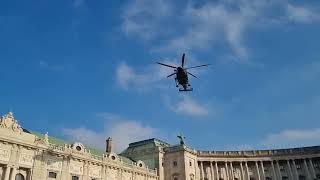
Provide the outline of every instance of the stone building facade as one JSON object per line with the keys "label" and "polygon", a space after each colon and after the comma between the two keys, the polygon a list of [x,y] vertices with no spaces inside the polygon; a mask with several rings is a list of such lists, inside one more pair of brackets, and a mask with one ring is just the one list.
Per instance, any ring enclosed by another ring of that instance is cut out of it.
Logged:
{"label": "stone building facade", "polygon": [[121,154],[132,159],[142,159],[147,166],[158,169],[159,179],[162,180],[320,180],[320,146],[285,149],[271,150],[234,151],[198,151],[190,148],[183,144],[170,146],[166,143],[156,139],[146,140],[129,144],[129,147]]}
{"label": "stone building facade", "polygon": [[[0,122],[0,179],[3,180],[87,180],[158,180],[157,170],[148,168],[142,161],[133,161],[125,157],[118,155],[112,151],[100,153],[96,150],[85,147],[82,143],[62,144],[45,134],[46,135],[37,135],[22,128],[11,112],[6,115],[1,117]],[[110,150],[112,148],[106,148]]]}
{"label": "stone building facade", "polygon": [[320,180],[320,146],[285,149],[271,150],[233,151],[199,151],[191,148],[182,143],[178,145],[172,145],[157,139],[151,139],[130,143],[127,149],[119,154],[112,152],[112,146],[110,137],[106,142],[106,149],[104,152],[85,146],[79,142],[73,143],[67,143],[52,137],[49,137],[47,133],[43,135],[34,132],[30,132],[22,128],[11,112],[0,118],[0,180],[112,180],[316,180]]}

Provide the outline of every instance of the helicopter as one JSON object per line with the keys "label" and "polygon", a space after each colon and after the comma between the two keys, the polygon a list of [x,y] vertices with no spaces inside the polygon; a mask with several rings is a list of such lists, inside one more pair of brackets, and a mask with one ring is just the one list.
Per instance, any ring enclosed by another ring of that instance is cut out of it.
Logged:
{"label": "helicopter", "polygon": [[171,74],[167,76],[167,78],[172,77],[170,76],[176,75],[175,79],[176,87],[179,87],[179,85],[183,88],[179,88],[179,91],[193,91],[193,88],[189,87],[191,86],[188,79],[188,74],[196,78],[198,78],[198,77],[187,71],[189,69],[202,67],[210,65],[210,64],[199,65],[197,66],[188,67],[184,67],[185,57],[185,53],[183,53],[181,61],[181,66],[178,67],[171,65],[166,64],[158,62],[156,63],[163,66],[169,67],[174,69],[174,73]]}

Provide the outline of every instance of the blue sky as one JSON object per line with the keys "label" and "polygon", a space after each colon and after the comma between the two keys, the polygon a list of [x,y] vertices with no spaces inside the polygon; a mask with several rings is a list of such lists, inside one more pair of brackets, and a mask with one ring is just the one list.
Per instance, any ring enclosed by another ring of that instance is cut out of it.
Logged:
{"label": "blue sky", "polygon": [[[0,2],[0,111],[2,115],[11,110],[19,121],[25,128],[69,140],[76,141],[102,148],[106,137],[112,136],[116,146],[116,151],[120,151],[130,142],[156,137],[172,144],[178,143],[176,133],[184,132],[187,144],[197,149],[207,150],[220,149],[236,149],[279,148],[314,145],[319,145],[320,135],[320,84],[320,54],[319,49],[320,35],[320,1],[300,1],[255,0],[179,1],[160,0],[104,1],[73,0],[43,1],[25,1],[5,0]],[[189,66],[210,62],[210,67],[190,71],[199,76],[199,79],[190,78],[194,91],[189,93],[179,93],[175,87],[173,79],[165,78],[172,70],[154,64],[158,61],[174,64],[179,64],[182,53],[186,53],[186,61]]]}

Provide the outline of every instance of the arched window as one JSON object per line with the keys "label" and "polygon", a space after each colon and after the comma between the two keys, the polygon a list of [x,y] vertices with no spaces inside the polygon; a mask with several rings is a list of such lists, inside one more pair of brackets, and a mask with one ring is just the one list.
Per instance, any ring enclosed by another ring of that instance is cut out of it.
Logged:
{"label": "arched window", "polygon": [[25,180],[24,176],[23,175],[19,173],[20,174],[16,174],[15,179],[16,180]]}

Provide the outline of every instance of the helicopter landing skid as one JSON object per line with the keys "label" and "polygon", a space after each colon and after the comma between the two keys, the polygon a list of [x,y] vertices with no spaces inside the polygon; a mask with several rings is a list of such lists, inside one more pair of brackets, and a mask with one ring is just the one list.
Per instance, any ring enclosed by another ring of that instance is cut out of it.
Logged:
{"label": "helicopter landing skid", "polygon": [[179,89],[180,93],[182,91],[193,91],[193,88],[189,88],[191,89]]}

